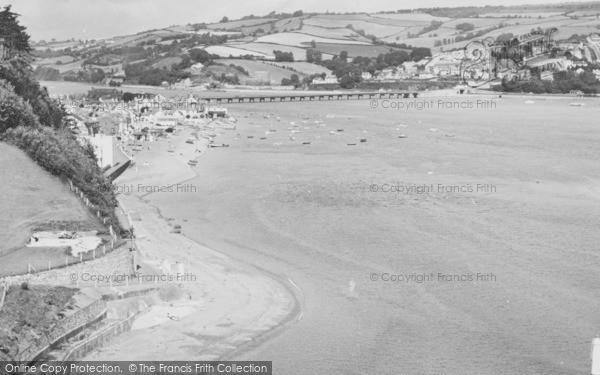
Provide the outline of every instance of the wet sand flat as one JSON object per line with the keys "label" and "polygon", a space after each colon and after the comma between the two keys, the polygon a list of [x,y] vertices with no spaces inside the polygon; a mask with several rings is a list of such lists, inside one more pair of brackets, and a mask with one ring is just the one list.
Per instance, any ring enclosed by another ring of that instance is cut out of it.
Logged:
{"label": "wet sand flat", "polygon": [[583,107],[572,107],[567,100],[551,99],[528,104],[521,98],[501,99],[495,108],[396,110],[371,107],[369,101],[229,105],[229,112],[240,119],[237,129],[217,138],[232,147],[211,151],[194,167],[199,176],[189,181],[198,191],[185,195],[155,193],[147,197],[166,216],[187,220],[181,229],[189,237],[216,250],[294,280],[305,296],[302,319],[277,337],[235,359],[273,360],[278,374],[414,373],[489,374],[542,373],[567,374],[587,372],[589,364],[589,344],[600,324],[598,290],[600,267],[598,252],[600,213],[600,155],[597,122],[598,102],[590,101]]}

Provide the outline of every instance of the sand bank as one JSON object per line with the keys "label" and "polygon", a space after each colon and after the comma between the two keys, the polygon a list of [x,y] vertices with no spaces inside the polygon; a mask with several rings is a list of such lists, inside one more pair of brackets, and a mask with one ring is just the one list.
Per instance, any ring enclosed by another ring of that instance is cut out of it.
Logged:
{"label": "sand bank", "polygon": [[170,140],[144,144],[144,151],[135,156],[137,168],[128,169],[115,183],[124,190],[118,199],[125,211],[142,220],[132,220],[143,265],[139,271],[143,274],[153,272],[150,268],[159,269],[164,262],[183,264],[185,274],[178,282],[186,292],[183,300],[154,307],[134,324],[135,329],[120,336],[84,359],[87,360],[207,360],[221,358],[231,351],[253,346],[260,341],[266,332],[270,333],[280,328],[298,313],[296,298],[289,287],[274,277],[199,244],[181,234],[173,233],[173,221],[165,219],[160,213],[159,208],[151,206],[144,198],[153,187],[174,187],[197,175],[186,162],[201,156],[207,150],[205,141],[200,140],[194,144],[184,143],[193,130],[188,129]]}

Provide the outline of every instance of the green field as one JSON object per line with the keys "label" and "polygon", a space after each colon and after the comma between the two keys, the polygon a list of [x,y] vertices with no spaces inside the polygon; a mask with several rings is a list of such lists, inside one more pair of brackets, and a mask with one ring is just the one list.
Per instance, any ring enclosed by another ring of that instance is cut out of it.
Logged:
{"label": "green field", "polygon": [[[289,78],[296,72],[278,66],[272,65],[273,63],[240,59],[222,59],[217,62],[227,65],[233,64],[242,67],[249,73],[249,77],[243,77],[243,74],[238,74],[242,82],[242,83],[263,80],[267,77],[269,81],[279,82],[284,78]],[[304,76],[300,73],[299,75],[301,79]]]}
{"label": "green field", "polygon": [[316,43],[316,49],[324,54],[339,55],[341,51],[347,51],[350,57],[363,56],[372,57],[376,57],[380,54],[388,53],[392,50],[397,50],[397,48],[393,48],[384,46],[368,45],[350,45],[346,44],[326,43]]}

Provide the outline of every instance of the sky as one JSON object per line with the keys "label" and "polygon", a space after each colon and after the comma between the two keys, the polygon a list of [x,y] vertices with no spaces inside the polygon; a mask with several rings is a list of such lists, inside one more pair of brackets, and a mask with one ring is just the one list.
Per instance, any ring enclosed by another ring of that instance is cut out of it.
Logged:
{"label": "sky", "polygon": [[[78,39],[98,39],[133,34],[147,30],[191,23],[210,22],[217,22],[224,16],[234,19],[251,14],[264,15],[272,11],[291,13],[297,10],[308,12],[373,12],[391,10],[442,6],[447,7],[474,5],[478,6],[503,4],[507,6],[521,4],[522,0],[432,0],[261,0],[224,0],[220,1],[208,0],[0,0],[0,6],[11,4],[12,10],[21,15],[20,22],[24,25],[34,41],[55,39],[62,40],[73,38]],[[566,0],[527,0],[527,4],[564,3]]]}

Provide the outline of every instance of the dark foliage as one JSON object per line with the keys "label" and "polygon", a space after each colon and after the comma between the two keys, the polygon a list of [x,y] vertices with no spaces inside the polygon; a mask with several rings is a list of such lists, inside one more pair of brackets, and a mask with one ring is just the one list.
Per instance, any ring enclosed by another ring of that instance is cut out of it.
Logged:
{"label": "dark foliage", "polygon": [[2,134],[1,139],[18,147],[23,150],[35,161],[47,171],[65,180],[70,179],[76,186],[80,188],[89,199],[91,203],[97,206],[102,215],[108,217],[108,223],[119,229],[118,222],[114,211],[117,203],[111,183],[104,175],[98,166],[95,159],[91,157],[91,151],[80,145],[75,136],[65,130],[55,130],[43,127],[35,127],[19,126],[8,130]]}
{"label": "dark foliage", "polygon": [[26,101],[30,103],[34,114],[38,116],[41,124],[47,126],[53,127],[58,129],[63,126],[63,118],[65,114],[64,110],[60,104],[54,100],[50,98],[48,91],[45,87],[41,87],[29,65],[25,59],[20,57],[15,57],[0,64],[0,79],[4,79],[12,85],[15,93]]}

